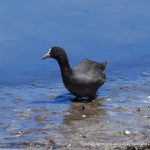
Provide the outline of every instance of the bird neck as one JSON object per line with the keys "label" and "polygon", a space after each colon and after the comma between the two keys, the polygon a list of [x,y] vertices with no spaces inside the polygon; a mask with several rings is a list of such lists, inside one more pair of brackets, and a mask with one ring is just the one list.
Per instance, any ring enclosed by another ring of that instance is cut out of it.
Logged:
{"label": "bird neck", "polygon": [[60,67],[62,75],[65,73],[71,73],[72,71],[71,67],[70,66],[69,61],[66,55],[63,57],[62,57],[59,59],[57,61]]}

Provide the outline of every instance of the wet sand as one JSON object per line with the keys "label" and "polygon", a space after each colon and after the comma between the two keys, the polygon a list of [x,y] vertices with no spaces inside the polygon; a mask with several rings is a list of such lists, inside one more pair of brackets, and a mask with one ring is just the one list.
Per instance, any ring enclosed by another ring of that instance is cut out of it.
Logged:
{"label": "wet sand", "polygon": [[0,126],[1,130],[0,143],[0,148],[5,148],[46,149],[113,149],[117,148],[126,149],[130,146],[143,149],[147,146],[148,150],[150,137],[150,86],[149,88],[150,80],[150,74],[144,72],[135,80],[131,80],[126,76],[116,76],[109,78],[106,85],[98,92],[97,99],[89,103],[85,100],[81,101],[76,101],[72,95],[67,92],[61,84],[57,84],[53,89],[46,88],[40,83],[36,83],[29,85],[25,85],[17,87],[12,87],[8,88],[1,87],[2,93],[0,97],[1,101],[0,118],[1,122]]}

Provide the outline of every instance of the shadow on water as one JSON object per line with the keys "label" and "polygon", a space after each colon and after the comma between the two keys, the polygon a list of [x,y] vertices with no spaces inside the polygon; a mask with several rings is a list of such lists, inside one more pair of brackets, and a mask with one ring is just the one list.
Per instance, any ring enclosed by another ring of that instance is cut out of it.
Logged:
{"label": "shadow on water", "polygon": [[[56,98],[51,98],[47,100],[42,100],[32,101],[31,104],[63,104],[61,103],[65,104],[69,104],[70,102],[75,103],[91,103],[92,101],[88,99],[88,97],[81,98],[77,98],[73,95],[70,93],[64,93],[66,94],[61,94],[61,95],[54,97]],[[97,98],[93,100],[93,102],[97,100],[98,96]]]}
{"label": "shadow on water", "polygon": [[[67,97],[69,104],[67,112],[64,116],[63,119],[63,123],[67,125],[69,125],[73,122],[75,121],[79,121],[90,118],[94,118],[94,116],[99,116],[99,117],[104,115],[106,114],[104,109],[103,106],[104,99],[102,98],[96,98],[94,101],[90,102],[86,99],[79,99],[75,98],[70,94],[67,95],[67,96],[69,95],[69,97]],[[65,95],[61,95],[60,97],[62,97],[64,96],[64,99],[66,99],[66,95]],[[59,96],[56,98],[55,102],[60,101],[60,100],[56,99],[59,98],[59,97]]]}
{"label": "shadow on water", "polygon": [[69,125],[71,122],[76,121],[83,120],[91,117],[98,116],[102,116],[106,115],[106,110],[104,108],[104,104],[103,104],[105,100],[104,98],[97,97],[96,99],[91,102],[90,100],[89,102],[87,98],[77,99],[76,97],[69,93],[68,93],[57,96],[55,99],[44,100],[32,101],[31,104],[35,104],[48,105],[54,104],[57,108],[59,111],[59,106],[63,104],[63,105],[67,105],[67,109],[66,112],[63,117],[63,123]]}
{"label": "shadow on water", "polygon": [[68,94],[64,94],[60,95],[53,99],[43,100],[32,101],[31,104],[68,104],[72,101],[73,97],[71,94],[67,93]]}
{"label": "shadow on water", "polygon": [[83,101],[78,101],[78,99],[71,99],[72,103],[71,101],[68,111],[68,114],[64,116],[64,122],[62,123],[69,125],[73,123],[75,121],[80,121],[85,119],[96,118],[98,116],[100,118],[105,116],[106,114],[106,110],[104,108],[103,102],[106,100],[102,98],[98,98],[96,99],[95,100],[91,102],[85,101],[83,98]]}

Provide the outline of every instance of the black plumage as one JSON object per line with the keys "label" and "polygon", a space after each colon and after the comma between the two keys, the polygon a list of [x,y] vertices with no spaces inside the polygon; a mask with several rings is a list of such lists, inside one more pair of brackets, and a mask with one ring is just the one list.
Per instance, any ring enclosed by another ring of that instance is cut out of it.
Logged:
{"label": "black plumage", "polygon": [[52,47],[46,55],[44,55],[43,59],[50,58],[54,58],[58,63],[59,64],[62,76],[63,82],[66,88],[74,95],[79,98],[87,96],[91,100],[92,100],[96,97],[96,93],[99,87],[103,85],[105,83],[106,79],[106,77],[104,73],[105,68],[107,64],[106,62],[100,63],[86,59],[82,61],[76,66],[73,68],[70,67],[69,61],[64,49],[63,49],[59,47]]}

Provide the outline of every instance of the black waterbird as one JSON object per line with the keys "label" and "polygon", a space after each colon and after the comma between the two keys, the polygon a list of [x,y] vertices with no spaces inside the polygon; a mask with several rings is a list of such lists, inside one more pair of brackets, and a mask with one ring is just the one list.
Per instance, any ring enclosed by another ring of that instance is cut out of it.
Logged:
{"label": "black waterbird", "polygon": [[50,58],[51,58],[55,59],[58,63],[60,67],[63,82],[66,88],[74,95],[78,98],[85,97],[89,97],[89,100],[91,100],[95,99],[98,88],[104,84],[106,80],[106,77],[104,73],[105,68],[107,64],[107,62],[100,63],[86,59],[82,61],[76,66],[73,68],[71,68],[69,62],[68,58],[64,49],[59,47],[52,47],[48,52],[47,54],[43,56],[43,59]]}

